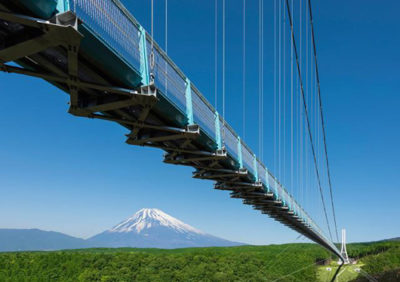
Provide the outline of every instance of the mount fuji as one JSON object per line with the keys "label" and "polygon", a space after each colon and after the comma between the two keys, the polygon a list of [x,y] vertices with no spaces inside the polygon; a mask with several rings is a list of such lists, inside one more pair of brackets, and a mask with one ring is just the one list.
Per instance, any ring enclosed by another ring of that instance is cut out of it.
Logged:
{"label": "mount fuji", "polygon": [[97,247],[127,247],[150,248],[164,248],[168,249],[173,248],[198,247],[227,246],[235,246],[243,244],[222,239],[205,233],[169,215],[158,209],[141,209],[132,216],[123,221],[112,228],[93,237],[88,239],[88,243],[92,246]]}

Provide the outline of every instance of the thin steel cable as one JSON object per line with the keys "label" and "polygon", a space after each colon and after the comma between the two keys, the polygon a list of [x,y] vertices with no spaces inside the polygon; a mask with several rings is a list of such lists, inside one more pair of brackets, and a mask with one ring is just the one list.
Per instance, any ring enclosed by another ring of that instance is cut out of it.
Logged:
{"label": "thin steel cable", "polygon": [[[297,197],[298,200],[301,204],[301,162],[300,153],[301,149],[300,145],[301,135],[301,106],[301,101],[300,88],[299,79],[296,75],[296,94],[297,100],[296,98],[297,106],[297,128],[297,182],[298,180]],[[293,9],[294,11],[294,6]]]}
{"label": "thin steel cable", "polygon": [[[359,268],[360,273],[368,280],[373,282],[377,282],[379,281],[367,272],[361,268]],[[354,270],[355,270],[355,266],[351,266]]]}
{"label": "thin steel cable", "polygon": [[277,0],[274,0],[274,107],[273,111],[274,135],[274,149],[273,153],[274,159],[274,168],[276,172],[277,170],[277,156],[276,152],[277,146],[277,117],[276,119],[277,113],[277,108],[276,110],[277,104],[277,26],[276,22],[277,18],[276,13],[277,15]]}
{"label": "thin steel cable", "polygon": [[[305,24],[305,31],[306,35],[305,38],[306,44],[305,48],[306,58],[305,70],[306,69],[305,90],[308,95],[307,96],[307,97],[311,96],[309,95],[308,80],[308,74],[309,76],[308,69],[309,66],[308,61],[309,57],[308,50],[308,38],[309,40],[308,33],[308,26],[309,25]],[[307,148],[305,148],[305,195],[307,195],[308,195],[308,159],[309,155],[308,152],[309,152]],[[305,196],[304,199],[304,207],[307,208],[307,197]],[[307,12],[305,15],[305,22],[307,18]],[[312,120],[312,116],[311,114],[311,118]]]}
{"label": "thin steel cable", "polygon": [[243,139],[247,138],[246,137],[246,0],[243,0],[243,41],[242,52],[243,52],[242,56],[243,62],[242,60],[243,69],[242,76],[243,82],[242,80],[243,90],[242,97],[243,99],[242,104],[243,110],[242,115],[243,131],[242,129]]}
{"label": "thin steel cable", "polygon": [[259,78],[260,90],[259,88],[260,94],[260,160],[263,161],[264,157],[264,1],[260,0],[260,51],[259,49],[260,55],[260,69]]}
{"label": "thin steel cable", "polygon": [[262,153],[261,157],[262,163],[264,160],[264,0],[262,0],[262,54],[261,52],[262,56],[262,85],[261,83],[262,89],[261,93],[262,95]]}
{"label": "thin steel cable", "polygon": [[214,85],[215,89],[214,90],[215,108],[218,109],[218,0],[215,0],[215,6],[214,33]]}
{"label": "thin steel cable", "polygon": [[[283,13],[283,34],[282,38],[283,42],[283,103],[282,107],[283,113],[282,129],[283,133],[282,140],[283,155],[282,162],[282,180],[285,184],[286,182],[286,150],[286,15],[287,14]],[[282,2],[283,6],[285,5],[285,2]],[[284,11],[285,6],[283,8],[283,12]]]}
{"label": "thin steel cable", "polygon": [[262,0],[258,0],[258,152],[259,156],[262,156],[262,98],[261,100],[262,92],[261,94],[262,88],[261,84],[262,79],[261,75],[262,69],[262,38],[261,40],[262,34]]}
{"label": "thin steel cable", "polygon": [[278,79],[279,83],[278,90],[278,177],[281,178],[281,139],[280,141],[281,133],[281,74],[282,76],[281,69],[281,58],[282,54],[281,49],[281,25],[282,5],[282,1],[280,0],[279,3],[279,23],[278,21],[279,29],[279,38],[278,43],[279,41],[278,52],[278,58],[279,56],[278,65],[278,74],[279,78]]}
{"label": "thin steel cable", "polygon": [[303,235],[300,234],[292,241],[282,250],[276,255],[275,256],[274,260],[273,260],[268,264],[265,267],[266,269],[271,268],[274,266],[275,266],[281,261],[281,257],[280,256],[288,250],[292,245],[293,244],[303,236]]}
{"label": "thin steel cable", "polygon": [[223,100],[222,98],[223,106],[223,143],[225,144],[226,131],[225,128],[226,119],[225,110],[225,100],[226,80],[225,82],[226,76],[225,70],[226,58],[226,53],[225,55],[226,49],[226,0],[223,0],[223,9],[222,13],[223,21],[223,32],[222,30],[223,36],[222,34],[223,40],[223,45],[222,50],[223,48],[222,67],[222,84],[223,91],[222,89]]}
{"label": "thin steel cable", "polygon": [[[303,145],[304,147],[303,140],[303,129],[304,119],[303,115],[300,115],[300,169],[301,167],[300,174],[300,201],[302,205],[304,202],[303,191],[304,185],[304,181],[303,177],[304,175],[303,154]],[[300,69],[301,71],[303,66],[302,61],[302,45],[303,47],[302,40],[302,0],[300,0],[299,3],[299,21],[300,39],[299,37],[300,45]],[[299,86],[300,88],[300,83]]]}
{"label": "thin steel cable", "polygon": [[154,73],[153,74],[154,67],[154,0],[151,0],[151,45],[150,62],[150,66],[152,74],[153,77]]}
{"label": "thin steel cable", "polygon": [[[314,105],[313,103],[314,111],[314,134],[317,141],[316,147],[317,151],[319,150],[318,147],[318,129],[319,131],[318,124],[319,124],[318,121],[317,106],[316,89],[316,84],[315,73],[313,73],[312,87],[314,99]],[[315,181],[313,181],[312,184],[312,191],[315,191]],[[317,162],[319,166],[319,161],[317,158]]]}
{"label": "thin steel cable", "polygon": [[[294,188],[293,189],[294,183],[294,144],[293,146],[294,140],[294,114],[293,95],[293,73],[294,75],[293,66],[293,47],[292,38],[291,40],[291,157],[290,155],[291,161],[291,193],[294,194],[293,192]],[[293,8],[293,0],[292,1],[292,10]]]}
{"label": "thin steel cable", "polygon": [[277,254],[275,256],[274,260],[270,260],[272,261],[264,267],[267,269],[272,269],[272,267],[276,267],[276,265],[280,265],[279,264],[282,260],[285,257],[283,256],[282,256],[289,248],[293,246],[294,243],[296,243],[296,241],[300,239],[304,239],[303,235],[300,234],[300,235],[295,238],[297,239],[295,239],[289,243],[288,244],[286,247]]}
{"label": "thin steel cable", "polygon": [[312,10],[311,1],[312,0],[308,0],[309,6],[310,23],[313,46],[316,77],[317,82],[318,96],[320,112],[322,128],[325,155],[327,170],[329,187],[330,191],[331,203],[334,220],[337,241],[339,241],[337,225],[333,196],[331,178],[329,162],[328,155],[326,137],[325,124],[324,120],[322,100],[321,96],[320,83],[317,56],[315,39]]}
{"label": "thin steel cable", "polygon": [[291,29],[291,33],[293,41],[293,46],[296,59],[297,66],[299,79],[304,110],[306,118],[308,129],[308,133],[312,150],[315,168],[321,196],[321,200],[323,204],[325,217],[331,241],[333,241],[328,217],[326,209],[325,201],[322,189],[319,171],[317,164],[313,138],[311,128],[308,112],[308,109],[305,96],[302,78],[300,66],[299,62],[297,49],[296,42],[294,35],[292,20],[292,16],[291,14],[289,0],[286,0],[287,10],[289,18]]}
{"label": "thin steel cable", "polygon": [[280,280],[284,278],[292,275],[299,272],[304,270],[308,268],[316,265],[320,263],[324,262],[329,259],[323,259],[325,260],[321,260],[309,265],[299,269],[295,271],[288,274],[282,276],[272,281],[273,282],[279,281]]}
{"label": "thin steel cable", "polygon": [[258,65],[258,122],[259,127],[258,130],[258,148],[259,156],[262,156],[262,97],[262,44],[262,0],[257,1],[259,5],[258,32]]}
{"label": "thin steel cable", "polygon": [[168,0],[165,0],[165,52],[167,56],[168,53]]}
{"label": "thin steel cable", "polygon": [[[168,0],[165,0],[165,54],[168,55]],[[168,95],[168,79],[166,75],[165,80],[165,94]],[[166,59],[165,64],[165,72],[168,76],[168,64]]]}

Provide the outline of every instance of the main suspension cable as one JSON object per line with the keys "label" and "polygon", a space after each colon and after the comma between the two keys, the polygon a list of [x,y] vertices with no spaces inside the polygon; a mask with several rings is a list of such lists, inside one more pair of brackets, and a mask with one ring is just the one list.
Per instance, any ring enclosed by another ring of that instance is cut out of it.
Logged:
{"label": "main suspension cable", "polygon": [[263,99],[264,75],[264,67],[263,63],[264,59],[264,30],[263,26],[264,20],[264,11],[263,0],[259,0],[259,156],[261,161],[263,160],[264,142],[264,133],[263,129],[264,125],[264,107],[263,103],[264,97]]}
{"label": "main suspension cable", "polygon": [[302,78],[297,49],[293,26],[292,16],[290,8],[289,0],[286,0],[287,11],[290,25],[294,51],[296,59],[297,66],[299,79],[304,110],[306,118],[308,129],[308,133],[310,141],[314,162],[320,192],[321,200],[323,204],[325,217],[330,237],[333,242],[327,211],[321,183],[319,171],[316,158],[316,154],[314,146],[313,136],[312,135],[310,122],[308,112],[307,104],[305,95],[304,90]]}
{"label": "main suspension cable", "polygon": [[338,231],[337,226],[336,215],[334,205],[333,194],[332,189],[330,169],[328,157],[327,145],[326,138],[325,125],[323,113],[323,109],[321,96],[320,85],[319,72],[317,58],[315,38],[314,31],[313,18],[312,13],[311,0],[308,0],[309,5],[309,9],[310,21],[312,41],[313,45],[314,57],[316,77],[317,83],[318,95],[320,114],[322,127],[324,147],[325,155],[327,170],[328,180],[330,192],[331,204],[333,213],[336,235],[337,240],[339,243]]}

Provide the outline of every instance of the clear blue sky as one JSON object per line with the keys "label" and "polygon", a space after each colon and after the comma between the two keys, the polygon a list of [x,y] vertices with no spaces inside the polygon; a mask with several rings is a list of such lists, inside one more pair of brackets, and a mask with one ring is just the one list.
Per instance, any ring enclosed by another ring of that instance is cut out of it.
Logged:
{"label": "clear blue sky", "polygon": [[[112,123],[73,117],[67,113],[68,96],[44,81],[15,75],[0,74],[1,95],[0,110],[0,228],[35,228],[58,231],[81,237],[88,237],[109,228],[142,207],[158,208],[206,232],[232,240],[256,244],[292,242],[297,236],[294,232],[236,200],[230,199],[227,192],[213,190],[212,182],[190,179],[192,169],[162,164],[162,151],[129,146],[124,143],[126,130]],[[396,1],[369,1],[314,1],[314,15],[333,184],[339,228],[346,227],[349,241],[365,241],[400,236],[398,200],[400,196],[399,164],[400,152],[399,110],[400,103],[399,38],[400,23],[396,19],[400,4]],[[170,0],[169,54],[210,101],[214,103],[214,10],[214,1]],[[241,76],[241,32],[242,16],[241,1],[234,0],[227,3],[227,107],[226,119],[242,135]],[[247,142],[257,152],[257,135],[257,0],[248,0],[248,69]],[[273,24],[272,1],[265,1],[265,158],[267,165],[273,169]],[[125,1],[130,11],[148,30],[150,25],[149,1]],[[156,1],[156,13],[155,38],[164,47],[163,1]],[[315,193],[304,206],[316,211],[320,208]],[[322,214],[310,213],[323,227]]]}

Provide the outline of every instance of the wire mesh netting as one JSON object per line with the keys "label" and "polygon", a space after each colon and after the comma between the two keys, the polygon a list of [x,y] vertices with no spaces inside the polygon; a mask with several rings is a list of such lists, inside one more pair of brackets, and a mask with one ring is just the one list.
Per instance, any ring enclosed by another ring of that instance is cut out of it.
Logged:
{"label": "wire mesh netting", "polygon": [[126,14],[111,0],[71,0],[71,8],[84,23],[103,40],[103,42],[116,52],[123,60],[136,69],[140,69],[139,35],[140,34],[138,26],[130,20]]}
{"label": "wire mesh netting", "polygon": [[[155,84],[157,85],[161,92],[168,99],[184,113],[186,113],[186,81],[184,77],[169,63],[167,58],[157,46],[154,51],[154,69],[152,70],[155,77]],[[147,53],[150,54],[151,52],[151,42],[147,40]]]}
{"label": "wire mesh netting", "polygon": [[266,169],[264,165],[258,160],[257,159],[257,164],[258,174],[259,180],[265,185],[267,184],[266,179]]}
{"label": "wire mesh netting", "polygon": [[239,140],[238,137],[228,124],[221,119],[221,126],[220,124],[222,139],[223,137],[224,143],[228,153],[237,161],[238,161],[238,144]]}
{"label": "wire mesh netting", "polygon": [[253,154],[250,149],[246,146],[244,142],[242,142],[242,154],[243,164],[246,169],[253,174],[255,174],[254,167],[254,158]]}
{"label": "wire mesh netting", "polygon": [[216,141],[215,138],[216,135],[215,120],[216,117],[214,109],[209,106],[209,105],[199,92],[197,88],[192,85],[192,100],[193,108],[194,122],[198,124],[207,134],[212,140]]}

